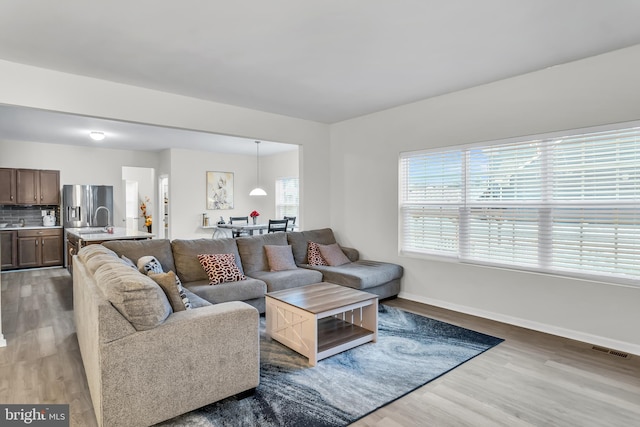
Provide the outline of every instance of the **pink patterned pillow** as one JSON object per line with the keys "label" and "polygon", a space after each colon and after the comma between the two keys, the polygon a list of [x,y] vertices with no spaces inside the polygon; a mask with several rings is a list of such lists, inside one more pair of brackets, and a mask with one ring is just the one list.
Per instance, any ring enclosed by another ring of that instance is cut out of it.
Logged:
{"label": "pink patterned pillow", "polygon": [[312,266],[327,266],[328,264],[322,256],[320,252],[320,245],[314,242],[308,241],[308,251],[307,256],[308,260],[308,264]]}
{"label": "pink patterned pillow", "polygon": [[234,254],[198,254],[198,260],[206,272],[210,281],[210,285],[214,285],[222,283],[245,280],[246,278],[240,271],[236,264]]}

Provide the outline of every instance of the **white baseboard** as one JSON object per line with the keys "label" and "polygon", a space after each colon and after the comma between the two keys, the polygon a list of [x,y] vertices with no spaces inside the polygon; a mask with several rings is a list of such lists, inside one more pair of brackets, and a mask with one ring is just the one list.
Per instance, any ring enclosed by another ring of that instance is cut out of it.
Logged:
{"label": "white baseboard", "polygon": [[0,347],[6,347],[7,344],[5,339],[3,335],[4,334],[0,334]]}
{"label": "white baseboard", "polygon": [[571,339],[616,350],[629,353],[636,355],[640,355],[640,345],[612,339],[604,337],[542,323],[482,310],[475,308],[451,303],[404,292],[401,292],[397,297],[409,300],[439,307],[471,315],[546,333]]}

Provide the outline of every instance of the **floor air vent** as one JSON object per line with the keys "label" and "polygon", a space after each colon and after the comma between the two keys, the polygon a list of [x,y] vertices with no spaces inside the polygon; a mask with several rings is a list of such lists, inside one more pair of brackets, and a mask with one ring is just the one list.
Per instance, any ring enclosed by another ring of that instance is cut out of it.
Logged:
{"label": "floor air vent", "polygon": [[630,357],[629,354],[615,350],[603,347],[597,346],[592,346],[593,350],[608,354],[622,358],[627,359]]}

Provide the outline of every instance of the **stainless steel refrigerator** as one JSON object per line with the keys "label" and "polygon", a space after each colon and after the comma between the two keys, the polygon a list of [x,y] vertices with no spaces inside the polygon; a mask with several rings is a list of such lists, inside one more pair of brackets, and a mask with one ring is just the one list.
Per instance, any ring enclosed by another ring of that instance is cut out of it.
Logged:
{"label": "stainless steel refrigerator", "polygon": [[113,225],[113,186],[95,185],[63,185],[63,227],[68,228],[95,227],[103,227],[109,225]]}

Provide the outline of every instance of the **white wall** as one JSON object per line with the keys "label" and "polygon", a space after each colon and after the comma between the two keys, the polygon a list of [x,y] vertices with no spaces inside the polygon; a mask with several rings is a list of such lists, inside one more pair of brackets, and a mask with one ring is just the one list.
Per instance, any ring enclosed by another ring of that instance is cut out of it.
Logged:
{"label": "white wall", "polygon": [[[254,209],[261,213],[260,222],[265,222],[274,215],[274,171],[297,169],[297,152],[261,157],[261,183],[268,193],[265,197],[249,197],[249,192],[255,187],[256,179],[255,156],[234,155],[193,151],[187,150],[171,149],[170,199],[172,238],[202,238],[211,236],[211,230],[201,228],[203,212],[207,214],[214,224],[222,216],[227,223],[230,216],[248,216]],[[206,210],[206,171],[234,172],[234,209],[226,210]],[[294,166],[288,165],[292,161]]]}
{"label": "white wall", "polygon": [[401,296],[551,332],[640,354],[640,309],[640,286],[635,288],[498,269],[398,256],[398,153],[405,151],[467,143],[640,119],[640,45],[627,49],[411,104],[333,125],[331,131],[331,224],[343,243],[361,249],[363,257],[398,262],[406,267]]}
{"label": "white wall", "polygon": [[251,138],[257,140],[266,140],[297,144],[303,147],[301,163],[305,166],[301,170],[303,190],[301,194],[307,212],[305,216],[307,226],[313,228],[326,226],[329,220],[330,205],[329,189],[325,180],[329,170],[329,125],[217,103],[91,78],[0,60],[0,103],[52,110],[98,117],[177,127]]}

